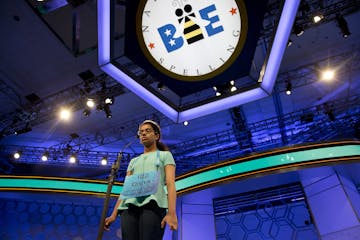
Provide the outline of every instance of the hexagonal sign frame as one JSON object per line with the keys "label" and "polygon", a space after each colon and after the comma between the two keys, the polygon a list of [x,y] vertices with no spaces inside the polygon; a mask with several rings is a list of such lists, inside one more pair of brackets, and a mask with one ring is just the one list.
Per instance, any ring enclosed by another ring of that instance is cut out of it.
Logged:
{"label": "hexagonal sign frame", "polygon": [[114,65],[111,61],[110,37],[111,33],[110,28],[110,22],[111,0],[97,0],[98,22],[98,64],[101,69],[121,84],[173,121],[177,123],[197,118],[234,107],[266,97],[270,95],[273,89],[287,43],[296,15],[300,0],[286,0],[284,4],[276,31],[275,37],[265,66],[260,73],[259,81],[261,82],[259,87],[233,95],[182,111],[176,109],[149,91],[121,70]]}

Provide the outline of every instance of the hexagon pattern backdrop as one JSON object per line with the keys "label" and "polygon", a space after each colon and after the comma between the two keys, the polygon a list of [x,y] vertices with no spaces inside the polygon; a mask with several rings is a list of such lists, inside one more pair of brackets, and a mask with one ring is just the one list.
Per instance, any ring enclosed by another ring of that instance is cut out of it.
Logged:
{"label": "hexagon pattern backdrop", "polygon": [[[78,201],[79,196],[74,196],[73,201],[51,200],[38,198],[37,200],[19,199],[0,199],[0,239],[3,240],[58,240],[91,240],[96,239],[97,234],[102,211],[102,205],[93,202],[90,195],[88,204],[82,198],[82,202]],[[111,227],[110,231],[104,233],[103,239],[121,239],[120,223],[119,218]],[[101,202],[99,198],[95,201]]]}
{"label": "hexagon pattern backdrop", "polygon": [[270,204],[265,207],[245,212],[234,213],[218,216],[215,217],[216,233],[216,239],[219,240],[305,240],[315,240],[319,239],[314,225],[311,221],[310,215],[305,201],[300,201],[277,206],[275,206]]}

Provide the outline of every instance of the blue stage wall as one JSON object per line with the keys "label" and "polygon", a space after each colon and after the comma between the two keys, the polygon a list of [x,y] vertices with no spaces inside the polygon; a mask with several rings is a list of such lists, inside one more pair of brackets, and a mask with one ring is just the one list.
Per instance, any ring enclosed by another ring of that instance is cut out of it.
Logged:
{"label": "blue stage wall", "polygon": [[[96,197],[71,194],[49,193],[25,193],[2,192],[0,199],[0,240],[58,240],[92,240],[96,239],[104,200]],[[121,239],[120,221],[119,220],[112,226],[110,231],[104,233],[104,239]],[[111,205],[114,206],[114,198]]]}

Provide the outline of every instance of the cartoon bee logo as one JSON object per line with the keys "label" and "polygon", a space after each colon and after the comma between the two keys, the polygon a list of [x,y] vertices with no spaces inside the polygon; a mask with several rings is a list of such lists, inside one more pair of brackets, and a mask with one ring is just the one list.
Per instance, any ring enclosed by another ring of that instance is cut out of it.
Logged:
{"label": "cartoon bee logo", "polygon": [[204,38],[202,31],[200,27],[193,19],[197,18],[196,17],[194,12],[192,12],[192,7],[190,4],[186,4],[183,9],[181,8],[177,8],[175,12],[176,16],[179,17],[178,22],[181,24],[183,22],[184,29],[183,31],[184,37],[186,40],[188,44],[190,44],[200,40]]}

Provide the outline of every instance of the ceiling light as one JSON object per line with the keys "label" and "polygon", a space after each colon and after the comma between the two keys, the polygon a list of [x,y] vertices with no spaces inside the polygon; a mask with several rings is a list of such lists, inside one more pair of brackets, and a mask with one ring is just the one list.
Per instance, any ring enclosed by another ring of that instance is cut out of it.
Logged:
{"label": "ceiling light", "polygon": [[107,118],[112,118],[112,115],[109,105],[105,105],[103,109],[105,113]]}
{"label": "ceiling light", "polygon": [[349,31],[348,24],[344,17],[341,15],[337,15],[336,19],[338,24],[338,26],[340,29],[344,38],[347,38],[350,34],[351,36],[351,32]]}
{"label": "ceiling light", "polygon": [[21,156],[21,151],[16,151],[13,155],[14,159],[19,159]]}
{"label": "ceiling light", "polygon": [[324,17],[321,13],[318,13],[314,15],[313,18],[313,22],[316,23],[320,22]]}
{"label": "ceiling light", "polygon": [[107,162],[107,157],[104,156],[101,161],[101,165],[104,165],[102,166],[107,165],[108,161]]}
{"label": "ceiling light", "polygon": [[106,103],[104,104],[112,105],[114,102],[114,98],[112,97],[106,97],[104,101]]}
{"label": "ceiling light", "polygon": [[86,104],[89,108],[93,108],[95,106],[95,102],[94,99],[91,99],[89,98],[86,103]]}
{"label": "ceiling light", "polygon": [[41,158],[42,161],[47,161],[49,156],[49,154],[46,150],[46,152],[44,152]]}
{"label": "ceiling light", "polygon": [[216,86],[213,87],[213,88],[215,92],[216,97],[217,96],[221,96],[221,94],[218,90]]}
{"label": "ceiling light", "polygon": [[59,116],[61,120],[69,120],[71,116],[71,113],[69,109],[66,109],[64,108],[60,110]]}
{"label": "ceiling light", "polygon": [[184,126],[186,126],[190,123],[187,121],[185,121],[183,122]]}
{"label": "ceiling light", "polygon": [[235,92],[237,89],[235,85],[235,81],[233,80],[231,80],[230,83],[230,92]]}
{"label": "ceiling light", "polygon": [[293,31],[295,35],[299,37],[300,36],[304,33],[304,28],[302,26],[295,24]]}
{"label": "ceiling light", "polygon": [[289,82],[288,81],[286,88],[286,93],[287,95],[291,95],[292,91],[292,84]]}
{"label": "ceiling light", "polygon": [[75,155],[73,154],[72,154],[69,159],[69,162],[72,163],[76,163],[77,161],[77,159]]}
{"label": "ceiling light", "polygon": [[323,71],[321,76],[321,80],[329,81],[334,79],[335,75],[335,71],[330,69],[327,69]]}

